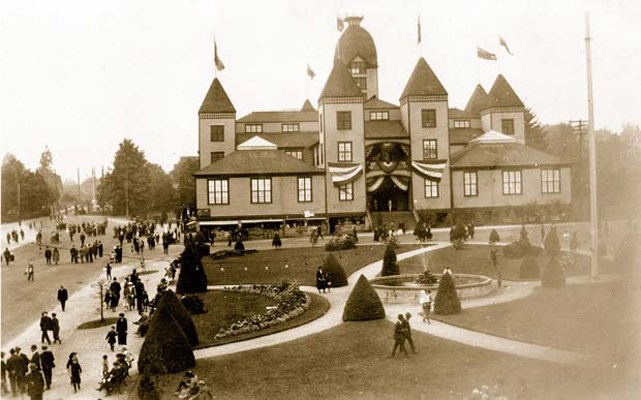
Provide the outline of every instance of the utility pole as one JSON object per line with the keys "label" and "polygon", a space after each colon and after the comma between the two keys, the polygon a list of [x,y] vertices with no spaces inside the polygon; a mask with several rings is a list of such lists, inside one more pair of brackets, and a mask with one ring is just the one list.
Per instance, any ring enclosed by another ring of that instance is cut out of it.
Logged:
{"label": "utility pole", "polygon": [[586,50],[587,84],[588,96],[588,117],[589,121],[588,126],[589,154],[590,200],[590,223],[591,245],[591,278],[598,278],[598,272],[599,249],[597,200],[596,159],[596,144],[594,128],[594,114],[591,53],[591,43],[589,13],[586,13],[585,20],[586,38],[585,36]]}
{"label": "utility pole", "polygon": [[588,133],[584,129],[588,127],[589,121],[583,120],[571,120],[570,123],[575,131],[579,139],[579,164],[581,164],[583,151],[583,136]]}
{"label": "utility pole", "polygon": [[126,214],[126,218],[129,219],[129,208],[128,189],[128,166],[125,166],[126,171],[125,188],[125,200]]}

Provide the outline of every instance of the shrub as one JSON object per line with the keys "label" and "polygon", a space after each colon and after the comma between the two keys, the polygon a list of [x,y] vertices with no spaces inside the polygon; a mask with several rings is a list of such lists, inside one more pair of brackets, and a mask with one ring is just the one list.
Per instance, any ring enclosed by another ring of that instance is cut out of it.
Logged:
{"label": "shrub", "polygon": [[166,290],[162,295],[158,303],[156,311],[152,316],[152,321],[160,309],[165,309],[173,316],[192,346],[198,345],[198,335],[194,324],[190,314],[185,308],[174,292],[170,290]]}
{"label": "shrub", "polygon": [[365,276],[361,275],[353,289],[346,303],[342,317],[343,321],[364,321],[381,319],[385,319],[385,311],[378,295]]}
{"label": "shrub", "polygon": [[206,292],[207,288],[207,276],[202,266],[200,258],[197,253],[194,245],[187,244],[180,257],[180,264],[181,266],[178,280],[176,290],[177,293],[182,294]]}
{"label": "shrub", "polygon": [[187,295],[182,298],[181,302],[184,307],[190,315],[202,314],[207,312],[204,308],[204,304],[202,300],[196,295],[192,294],[193,295]]}
{"label": "shrub", "polygon": [[181,328],[169,311],[165,309],[158,309],[156,313],[142,346],[139,357],[138,364],[138,369],[141,374],[157,375],[167,373],[176,373],[195,366],[195,360],[193,352],[188,340]]}
{"label": "shrub", "polygon": [[397,263],[397,259],[395,251],[393,245],[388,244],[384,255],[381,275],[384,276],[399,275],[400,271],[399,267]]}
{"label": "shrub", "polygon": [[157,390],[155,384],[154,380],[148,375],[142,375],[138,383],[138,387],[137,391],[138,393],[138,397],[142,400],[160,400],[160,395]]}
{"label": "shrub", "polygon": [[527,255],[523,260],[520,266],[519,277],[521,279],[538,279],[540,276],[540,270],[536,258],[532,255]]}
{"label": "shrub", "polygon": [[334,255],[330,253],[327,257],[324,263],[323,270],[325,272],[329,275],[332,287],[338,287],[347,286],[348,282],[346,274],[344,268]]}
{"label": "shrub", "polygon": [[460,300],[457,293],[452,275],[448,273],[441,275],[438,291],[435,299],[434,312],[439,315],[446,315],[458,313],[461,311],[461,307]]}
{"label": "shrub", "polygon": [[333,251],[353,249],[356,248],[356,239],[352,236],[339,236],[337,237],[333,237],[325,246],[326,251]]}
{"label": "shrub", "polygon": [[537,256],[542,250],[541,248],[532,245],[527,241],[518,240],[511,243],[503,248],[503,252],[506,257],[513,258],[521,258],[529,256]]}
{"label": "shrub", "polygon": [[553,257],[558,254],[561,248],[556,228],[557,227],[553,226],[547,235],[544,242],[544,246],[546,251],[549,256]]}
{"label": "shrub", "polygon": [[420,274],[417,279],[416,283],[429,285],[438,283],[438,277],[429,270],[427,270]]}
{"label": "shrub", "polygon": [[551,258],[546,267],[545,267],[541,276],[541,283],[543,287],[554,288],[558,288],[565,287],[566,282],[563,269],[559,261],[559,257],[555,256]]}
{"label": "shrub", "polygon": [[489,242],[490,244],[494,244],[501,241],[499,240],[501,240],[499,235],[496,229],[492,229],[492,230],[489,237]]}

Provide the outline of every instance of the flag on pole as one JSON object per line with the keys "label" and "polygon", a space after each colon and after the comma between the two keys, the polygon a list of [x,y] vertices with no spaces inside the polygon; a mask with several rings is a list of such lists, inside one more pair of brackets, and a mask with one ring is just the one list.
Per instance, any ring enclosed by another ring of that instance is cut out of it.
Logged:
{"label": "flag on pole", "polygon": [[343,19],[341,19],[338,15],[337,18],[337,28],[339,32],[342,32],[344,29],[344,23]]}
{"label": "flag on pole", "polygon": [[315,73],[307,63],[307,75],[308,75],[310,79],[312,79],[314,78],[316,74]]}
{"label": "flag on pole", "polygon": [[497,60],[497,59],[496,55],[481,48],[477,46],[477,56],[482,59],[489,60]]}
{"label": "flag on pole", "polygon": [[422,40],[421,33],[421,24],[420,15],[418,16],[417,31],[417,44],[420,44]]}
{"label": "flag on pole", "polygon": [[502,37],[503,36],[499,36],[499,44],[505,48],[507,52],[511,55],[513,55],[513,54],[510,50],[506,42]]}
{"label": "flag on pole", "polygon": [[214,60],[217,71],[221,71],[225,69],[225,65],[224,64],[218,56],[217,49],[217,45],[215,39],[214,42]]}

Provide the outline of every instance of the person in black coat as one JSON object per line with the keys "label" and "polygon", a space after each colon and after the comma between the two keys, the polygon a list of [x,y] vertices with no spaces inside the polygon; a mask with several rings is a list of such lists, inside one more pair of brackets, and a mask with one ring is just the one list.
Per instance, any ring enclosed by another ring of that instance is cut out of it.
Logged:
{"label": "person in black coat", "polygon": [[120,313],[119,318],[116,323],[116,330],[118,337],[118,345],[126,345],[127,343],[127,335],[128,325],[127,320],[124,315],[124,313]]}
{"label": "person in black coat", "polygon": [[112,311],[116,311],[120,298],[121,286],[119,282],[117,281],[117,277],[114,277],[113,281],[110,286],[111,298],[111,307]]}
{"label": "person in black coat", "polygon": [[31,400],[42,400],[45,384],[45,382],[42,374],[36,365],[32,363],[29,366],[30,373],[26,375],[26,389],[29,396]]}
{"label": "person in black coat", "polygon": [[51,344],[51,341],[49,337],[48,332],[51,328],[51,319],[46,311],[44,311],[41,315],[40,324],[40,328],[42,333],[41,336],[41,342],[44,343],[46,339],[47,344]]}
{"label": "person in black coat", "polygon": [[42,345],[42,353],[40,354],[40,358],[41,368],[44,375],[45,382],[47,390],[50,389],[52,381],[52,369],[55,368],[55,358],[54,353],[50,351],[46,345]]}
{"label": "person in black coat", "polygon": [[61,305],[63,313],[65,310],[65,306],[66,302],[68,299],[68,290],[61,285],[60,286],[57,293],[57,298]]}
{"label": "person in black coat", "polygon": [[41,368],[40,354],[36,345],[32,345],[31,347],[32,355],[30,361],[31,364],[35,364],[37,367],[39,371]]}

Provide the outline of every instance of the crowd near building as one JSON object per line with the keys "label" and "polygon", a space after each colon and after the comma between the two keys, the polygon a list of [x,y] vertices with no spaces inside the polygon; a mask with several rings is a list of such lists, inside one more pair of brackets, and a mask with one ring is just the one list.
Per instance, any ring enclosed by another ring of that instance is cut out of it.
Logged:
{"label": "crowd near building", "polygon": [[237,223],[301,222],[326,221],[330,228],[347,219],[368,225],[394,214],[394,220],[416,222],[419,212],[450,213],[454,210],[486,212],[530,204],[571,203],[570,163],[525,145],[525,106],[504,75],[499,74],[488,92],[478,84],[464,109],[451,108],[447,91],[425,58],[420,56],[397,102],[379,99],[378,55],[373,38],[361,25],[363,17],[350,16],[336,46],[333,67],[320,94],[316,109],[307,99],[300,110],[256,112],[237,118],[236,110],[220,79],[215,77],[199,110],[199,170],[196,174],[198,224],[202,227],[233,225]]}

